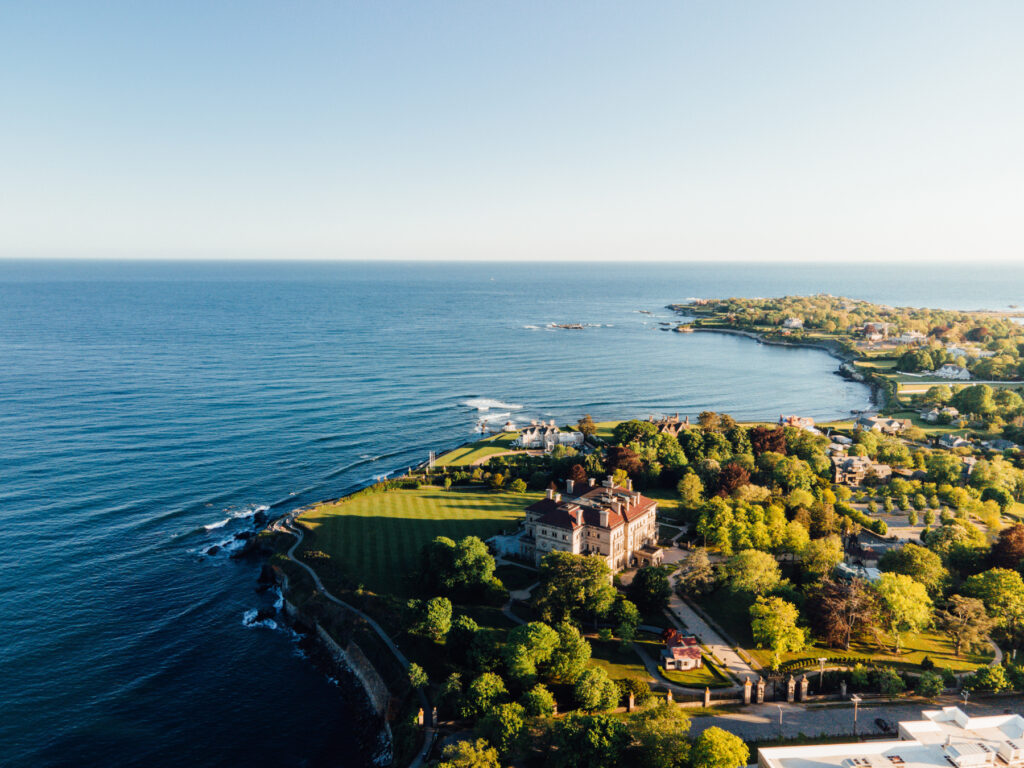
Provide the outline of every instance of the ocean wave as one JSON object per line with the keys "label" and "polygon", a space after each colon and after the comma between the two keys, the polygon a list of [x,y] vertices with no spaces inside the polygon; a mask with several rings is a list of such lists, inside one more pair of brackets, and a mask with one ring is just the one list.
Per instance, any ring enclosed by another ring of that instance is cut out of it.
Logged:
{"label": "ocean wave", "polygon": [[465,401],[460,404],[464,406],[475,409],[481,412],[485,412],[492,409],[515,410],[523,409],[522,405],[506,403],[497,399],[485,398],[474,398]]}
{"label": "ocean wave", "polygon": [[279,625],[275,620],[269,618],[261,620],[258,619],[259,613],[259,609],[249,609],[243,614],[242,625],[248,628],[254,628],[258,627],[276,630]]}
{"label": "ocean wave", "polygon": [[204,531],[211,531],[223,527],[233,518],[229,517],[216,522],[206,525],[202,526]]}
{"label": "ocean wave", "polygon": [[541,330],[541,327],[536,325],[528,324],[523,326],[522,325],[522,329],[531,330]]}

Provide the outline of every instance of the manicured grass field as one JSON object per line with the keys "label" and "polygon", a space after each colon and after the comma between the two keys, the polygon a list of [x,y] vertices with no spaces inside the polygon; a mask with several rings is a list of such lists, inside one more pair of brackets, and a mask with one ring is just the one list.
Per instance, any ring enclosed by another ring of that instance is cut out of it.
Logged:
{"label": "manicured grass field", "polygon": [[588,637],[592,648],[591,665],[603,668],[612,679],[635,678],[645,680],[651,679],[638,655],[629,647],[618,640],[602,641],[592,637]]}
{"label": "manicured grass field", "polygon": [[435,464],[439,466],[451,466],[456,467],[469,466],[484,458],[513,450],[512,442],[518,438],[519,433],[501,433],[457,448],[437,458]]}
{"label": "manicured grass field", "polygon": [[304,544],[304,550],[320,550],[330,555],[334,563],[355,581],[371,591],[379,593],[387,592],[403,596],[409,592],[405,577],[417,567],[422,546],[438,535],[456,539],[474,534],[485,539],[515,525],[524,515],[524,508],[540,497],[537,493],[518,494],[485,490],[479,487],[465,489],[457,487],[447,491],[436,487],[425,487],[415,490],[398,490],[360,495],[340,502],[321,505],[302,514],[298,519],[308,532]]}
{"label": "manicured grass field", "polygon": [[[817,643],[799,652],[782,656],[782,661],[819,656],[857,658],[867,665],[874,663],[888,666],[916,668],[927,655],[937,666],[951,669],[955,671],[970,670],[987,663],[991,659],[990,655],[964,653],[960,658],[954,657],[952,644],[945,637],[935,633],[905,634],[902,639],[903,650],[898,657],[891,653],[888,645],[880,651],[874,643],[854,643],[849,651],[826,647]],[[762,665],[768,665],[772,656],[769,650],[755,649],[750,630],[749,601],[733,598],[724,590],[709,596],[701,602],[701,607],[743,648]],[[883,636],[883,643],[888,643],[888,638]]]}
{"label": "manicured grass field", "polygon": [[622,421],[609,421],[605,422],[599,422],[595,423],[596,429],[595,437],[602,440],[607,441],[611,441],[614,428]]}
{"label": "manicured grass field", "polygon": [[730,686],[731,682],[715,670],[709,659],[705,656],[703,660],[703,665],[699,668],[688,670],[662,670],[662,674],[668,679],[679,685],[700,688],[709,687],[713,689]]}

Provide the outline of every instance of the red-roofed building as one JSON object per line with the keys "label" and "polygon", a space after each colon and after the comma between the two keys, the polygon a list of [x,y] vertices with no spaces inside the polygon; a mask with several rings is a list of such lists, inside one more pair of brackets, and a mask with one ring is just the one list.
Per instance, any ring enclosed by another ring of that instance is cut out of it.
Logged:
{"label": "red-roofed building", "polygon": [[604,557],[613,573],[625,568],[662,563],[663,554],[657,543],[657,502],[633,491],[629,482],[625,488],[615,486],[610,477],[599,486],[591,479],[580,489],[571,480],[567,481],[565,498],[551,489],[545,498],[527,507],[523,533],[518,538],[520,556],[533,559],[537,565],[551,550]]}
{"label": "red-roofed building", "polygon": [[695,636],[684,636],[669,640],[662,652],[662,658],[663,668],[667,670],[686,670],[702,667],[702,652]]}

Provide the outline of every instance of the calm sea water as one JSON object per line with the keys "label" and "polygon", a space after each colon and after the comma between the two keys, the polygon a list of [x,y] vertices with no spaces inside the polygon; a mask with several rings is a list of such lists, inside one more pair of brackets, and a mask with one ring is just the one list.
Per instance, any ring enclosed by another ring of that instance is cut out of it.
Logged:
{"label": "calm sea water", "polygon": [[[837,361],[816,350],[771,348],[733,337],[658,332],[664,304],[690,297],[828,292],[896,304],[998,308],[1024,302],[1024,270],[838,266],[660,265],[213,265],[0,262],[0,575],[0,764],[7,766],[366,765],[350,697],[300,656],[288,631],[245,622],[246,613],[274,600],[255,592],[255,567],[203,552],[249,526],[252,512],[266,506],[272,513],[340,494],[467,438],[478,419],[577,418],[587,411],[598,419],[713,409],[748,418],[797,413],[827,418],[869,405],[867,389],[832,375]],[[599,324],[583,331],[545,330],[550,321]]]}

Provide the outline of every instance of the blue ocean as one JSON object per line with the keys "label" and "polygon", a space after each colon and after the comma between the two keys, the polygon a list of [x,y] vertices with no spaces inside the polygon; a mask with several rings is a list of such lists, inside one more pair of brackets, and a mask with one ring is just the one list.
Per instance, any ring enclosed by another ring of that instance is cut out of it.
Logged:
{"label": "blue ocean", "polygon": [[[857,265],[203,263],[27,262],[0,262],[0,524],[5,543],[0,553],[0,766],[359,766],[369,764],[371,746],[358,726],[361,704],[348,687],[310,662],[285,626],[251,620],[275,596],[256,592],[257,565],[230,558],[236,532],[250,530],[257,512],[275,515],[316,500],[338,496],[468,439],[479,421],[636,417],[715,410],[747,418],[796,414],[833,418],[869,406],[869,390],[833,374],[838,362],[820,350],[770,347],[727,335],[661,333],[666,304],[697,296],[762,296],[824,292],[901,305],[1002,309],[1024,301],[1024,269]],[[551,329],[550,323],[586,323],[584,330]]]}

